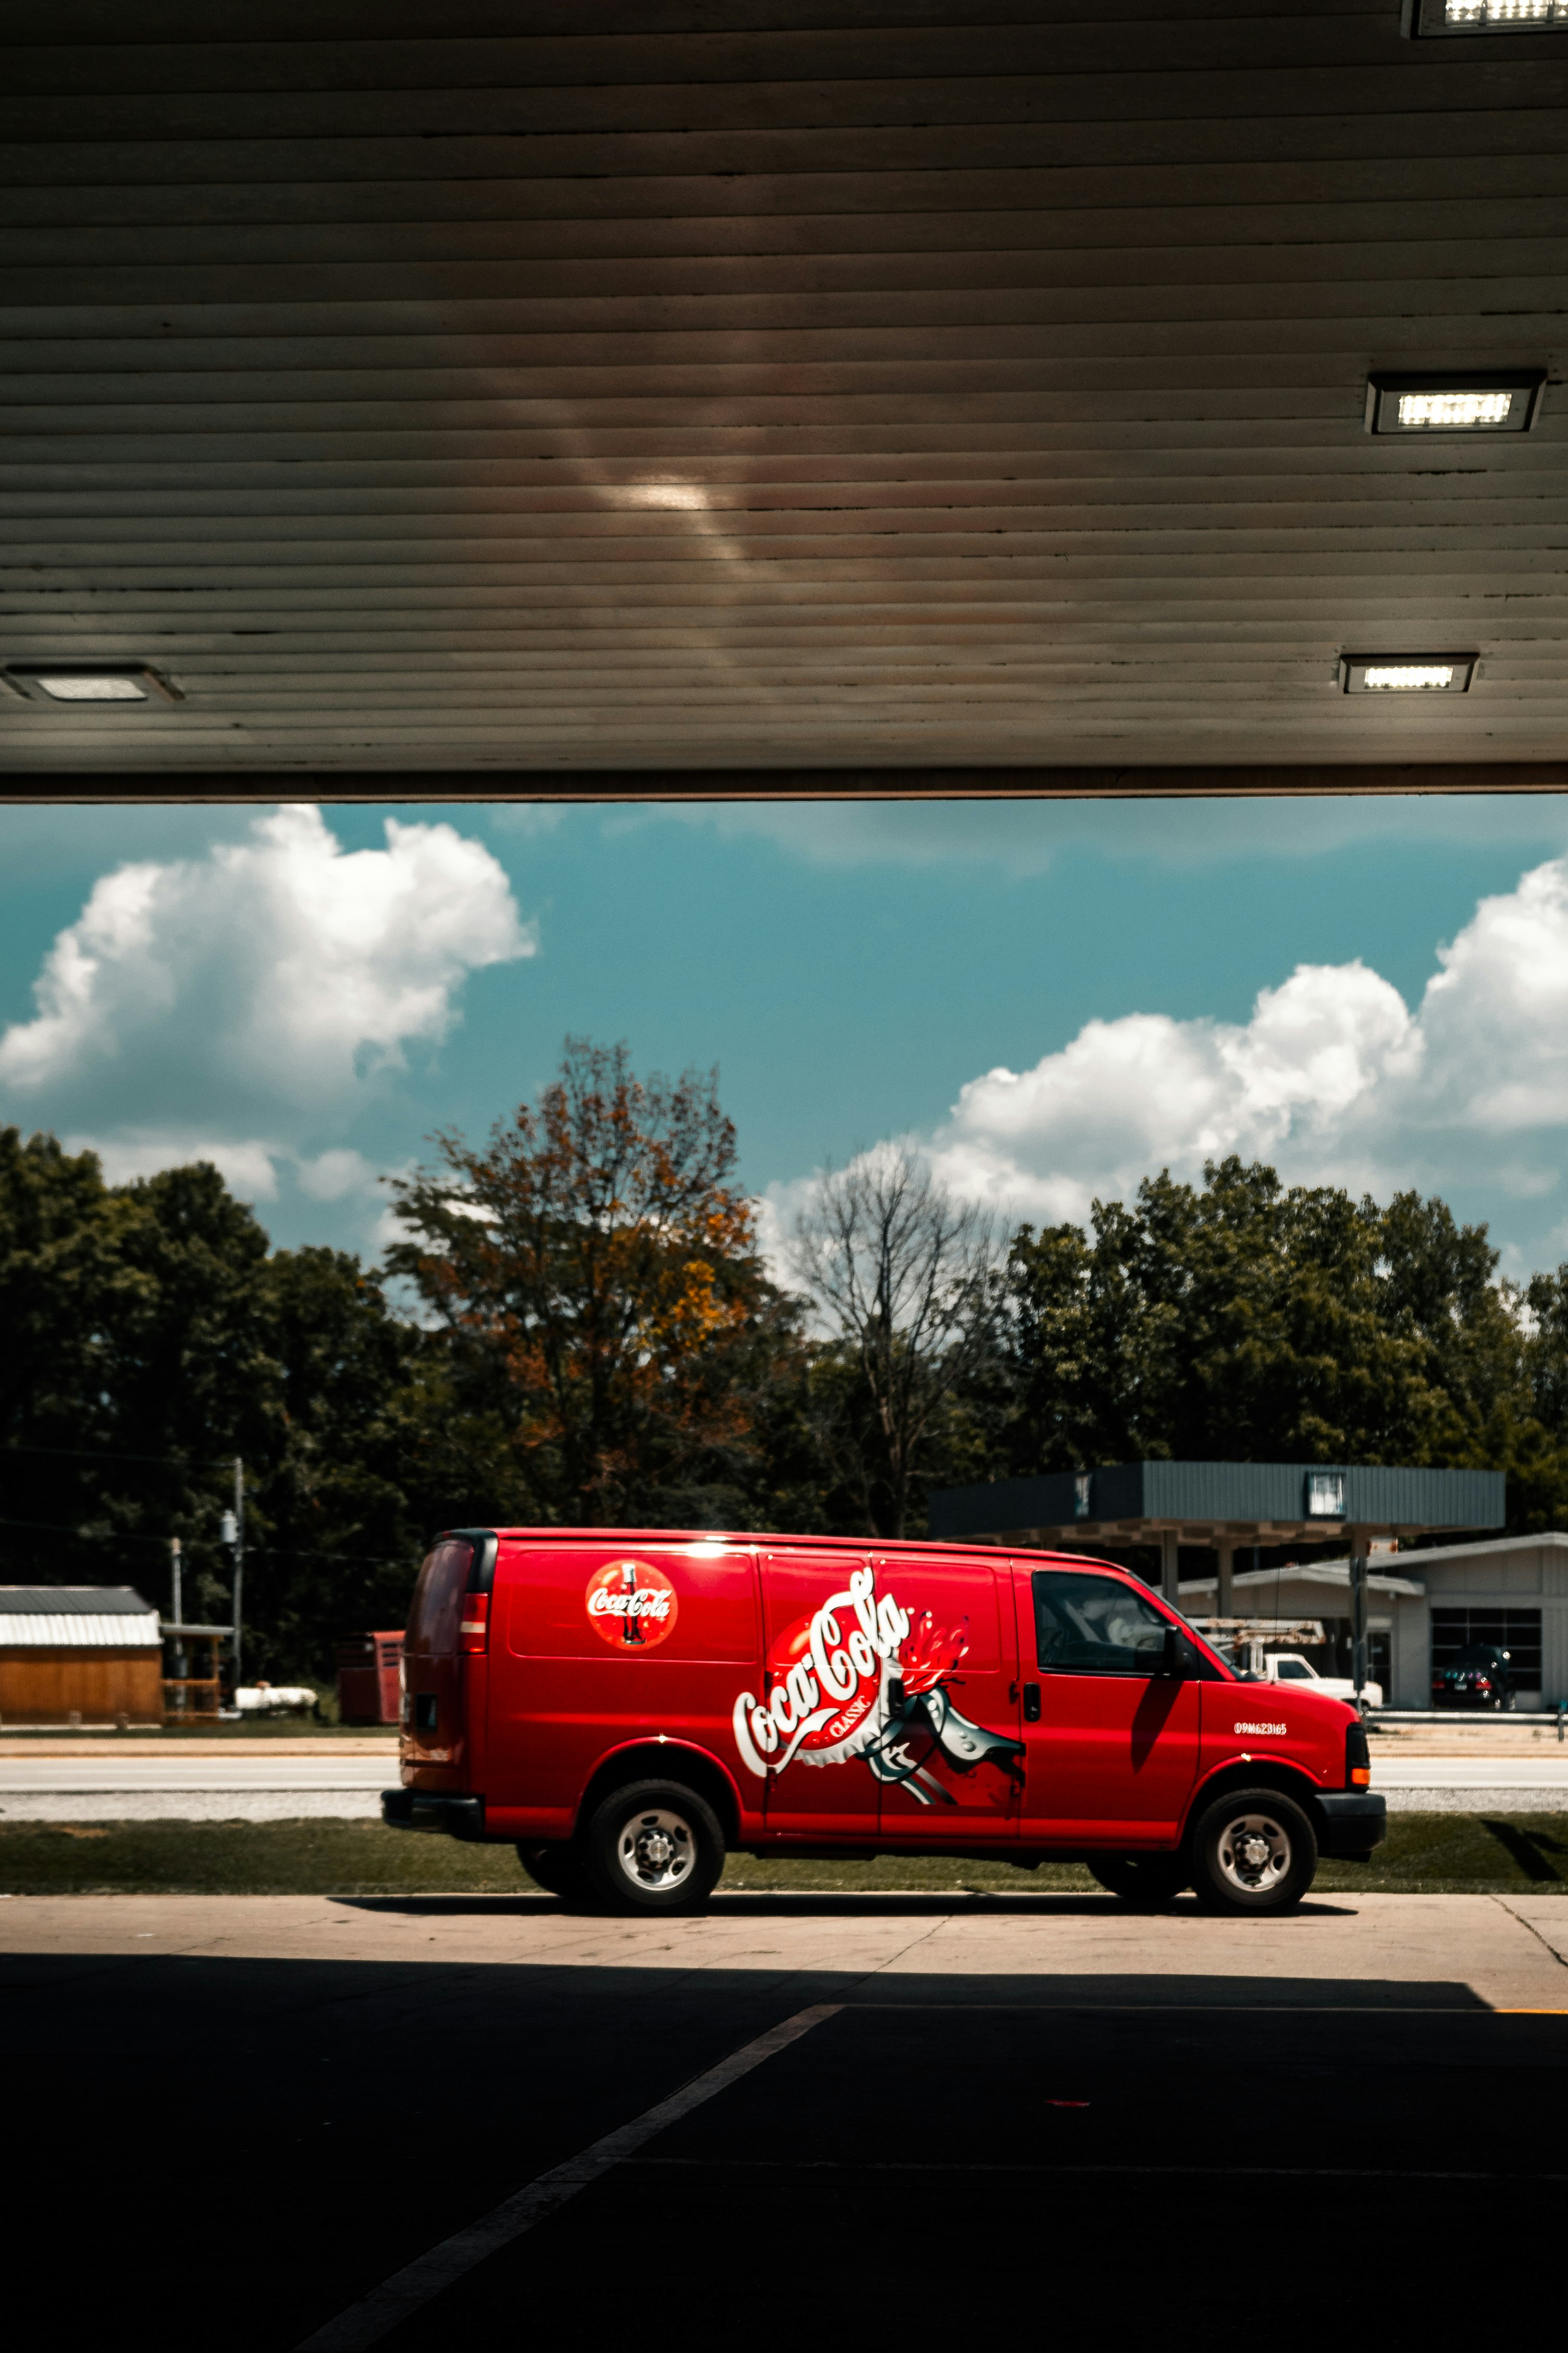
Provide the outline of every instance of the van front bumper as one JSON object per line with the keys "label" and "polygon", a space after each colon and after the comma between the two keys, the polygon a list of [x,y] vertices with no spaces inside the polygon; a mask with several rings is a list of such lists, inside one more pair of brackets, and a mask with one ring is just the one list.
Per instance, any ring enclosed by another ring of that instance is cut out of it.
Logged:
{"label": "van front bumper", "polygon": [[1384,1795],[1363,1790],[1318,1793],[1317,1803],[1323,1821],[1319,1852],[1324,1858],[1342,1860],[1365,1860],[1387,1835],[1387,1809]]}
{"label": "van front bumper", "polygon": [[485,1836],[485,1808],[482,1797],[466,1795],[455,1796],[405,1788],[382,1792],[382,1819],[386,1826],[402,1830],[444,1833],[468,1841],[482,1841]]}

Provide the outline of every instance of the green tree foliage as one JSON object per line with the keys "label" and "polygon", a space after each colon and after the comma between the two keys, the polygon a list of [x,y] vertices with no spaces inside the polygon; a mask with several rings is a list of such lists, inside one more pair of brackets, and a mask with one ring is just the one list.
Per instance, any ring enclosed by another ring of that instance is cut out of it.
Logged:
{"label": "green tree foliage", "polygon": [[413,1283],[445,1335],[453,1401],[478,1458],[497,1470],[518,1517],[535,1523],[627,1524],[649,1517],[708,1525],[732,1516],[752,1479],[757,1394],[793,1344],[793,1320],[757,1258],[752,1203],[734,1187],[735,1131],[719,1105],[715,1075],[636,1079],[625,1050],[570,1039],[559,1077],[476,1148],[453,1134],[438,1139],[446,1173],[426,1173],[395,1187],[399,1214],[413,1238],[389,1253],[391,1269]]}
{"label": "green tree foliage", "polygon": [[254,1670],[327,1670],[332,1633],[401,1620],[421,1533],[398,1451],[417,1339],[352,1258],[327,1250],[269,1253],[265,1231],[209,1165],[177,1168],[125,1187],[107,1187],[93,1155],[67,1155],[51,1136],[23,1137],[0,1131],[0,1535],[6,1583],[131,1583],[163,1609],[169,1605],[169,1538],[178,1535],[185,1551],[185,1615],[224,1623],[230,1601],[229,1556],[218,1541],[220,1514],[232,1498],[232,1458],[243,1458],[247,1480],[247,1664]]}
{"label": "green tree foliage", "polygon": [[[1023,1228],[984,1279],[966,1235],[917,1219],[902,1289],[875,1219],[818,1230],[817,1335],[765,1274],[712,1077],[638,1081],[624,1051],[570,1042],[560,1077],[478,1147],[442,1138],[442,1166],[399,1188],[406,1235],[384,1277],[335,1250],[270,1250],[263,1228],[206,1165],[118,1186],[50,1136],[0,1133],[0,1583],[130,1583],[166,1608],[170,1535],[184,1544],[187,1614],[227,1618],[230,1564],[217,1538],[237,1453],[247,1480],[247,1669],[279,1678],[330,1676],[336,1637],[402,1621],[418,1557],[440,1526],[490,1522],[749,1527],[873,1535],[919,1528],[932,1484],[1150,1456],[1476,1465],[1506,1471],[1512,1528],[1568,1527],[1568,1265],[1511,1287],[1484,1231],[1410,1191],[1382,1206],[1331,1187],[1287,1187],[1268,1167],[1225,1160],[1197,1187],[1152,1176],[1131,1201],[1097,1204],[1089,1227]],[[923,1350],[898,1442],[904,1349]],[[855,1266],[871,1270],[846,1312],[828,1312]]]}
{"label": "green tree foliage", "polygon": [[1400,1193],[1385,1208],[1332,1187],[1284,1187],[1273,1169],[1232,1158],[1207,1168],[1202,1188],[1151,1177],[1131,1204],[1095,1204],[1090,1231],[1069,1226],[1016,1234],[1001,1280],[1003,1354],[994,1461],[1011,1471],[1070,1468],[1138,1458],[1349,1461],[1500,1467],[1531,1482],[1536,1512],[1559,1508],[1546,1497],[1568,1490],[1555,1466],[1568,1438],[1568,1306],[1557,1278],[1541,1278],[1524,1293],[1497,1281],[1497,1256],[1481,1227],[1459,1227],[1444,1203]]}

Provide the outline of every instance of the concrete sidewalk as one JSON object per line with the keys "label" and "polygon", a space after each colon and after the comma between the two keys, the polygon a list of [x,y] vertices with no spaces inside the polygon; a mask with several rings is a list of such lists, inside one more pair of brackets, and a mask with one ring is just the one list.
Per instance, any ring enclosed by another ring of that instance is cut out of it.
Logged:
{"label": "concrete sidewalk", "polygon": [[1148,2000],[1197,1980],[1229,1986],[1247,2006],[1343,2001],[1346,1986],[1363,1989],[1352,2006],[1400,2006],[1402,1987],[1432,2007],[1435,1989],[1449,1988],[1455,2006],[1568,2012],[1568,1905],[1560,1898],[1385,1894],[1314,1899],[1276,1922],[1213,1916],[1188,1899],[1156,1915],[1134,1914],[1110,1896],[719,1895],[707,1915],[656,1921],[573,1913],[551,1897],[15,1897],[0,1902],[0,1951],[98,1968],[105,1959],[182,1958],[227,1962],[362,1963],[656,1973],[665,1983],[700,1972],[858,1981],[864,1999],[874,1978],[889,1999],[912,1976],[991,1984],[1026,1983],[1039,2000],[1058,1978],[1091,2000],[1094,1981],[1146,1983]]}

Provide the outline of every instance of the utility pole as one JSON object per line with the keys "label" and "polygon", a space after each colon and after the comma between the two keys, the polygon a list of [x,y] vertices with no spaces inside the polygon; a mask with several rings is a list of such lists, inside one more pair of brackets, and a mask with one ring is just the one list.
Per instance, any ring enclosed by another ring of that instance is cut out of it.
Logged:
{"label": "utility pole", "polygon": [[1359,1713],[1363,1707],[1368,1664],[1367,1606],[1368,1542],[1366,1531],[1360,1527],[1347,1527],[1346,1534],[1349,1544],[1349,1573],[1354,1704]]}
{"label": "utility pole", "polygon": [[180,1685],[175,1700],[175,1713],[184,1714],[188,1694],[184,1687],[188,1667],[182,1630],[184,1624],[183,1603],[183,1565],[181,1538],[174,1536],[170,1539],[171,1549],[173,1623],[175,1629],[169,1662],[173,1680]]}
{"label": "utility pole", "polygon": [[220,1522],[220,1541],[230,1547],[232,1558],[232,1651],[236,1690],[242,1680],[244,1527],[245,1493],[243,1461],[237,1455],[234,1460],[234,1508],[223,1514]]}

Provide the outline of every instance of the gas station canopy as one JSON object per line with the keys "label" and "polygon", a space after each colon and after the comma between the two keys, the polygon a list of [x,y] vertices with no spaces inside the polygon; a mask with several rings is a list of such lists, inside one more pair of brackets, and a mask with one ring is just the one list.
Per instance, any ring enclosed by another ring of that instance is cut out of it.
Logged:
{"label": "gas station canopy", "polygon": [[1041,1546],[1160,1545],[1163,1561],[1163,1588],[1174,1600],[1178,1546],[1210,1546],[1220,1556],[1221,1586],[1227,1587],[1237,1548],[1306,1540],[1360,1550],[1374,1535],[1408,1539],[1435,1531],[1488,1531],[1505,1525],[1505,1473],[1488,1471],[1372,1466],[1146,1461],[1081,1472],[1057,1472],[939,1491],[931,1497],[929,1525],[933,1539]]}
{"label": "gas station canopy", "polygon": [[1568,781],[1568,403],[1559,395],[1568,248],[1568,11],[1422,0],[8,0],[0,34],[9,139],[0,185],[1,387],[0,792],[53,797],[404,797],[1562,789]]}

